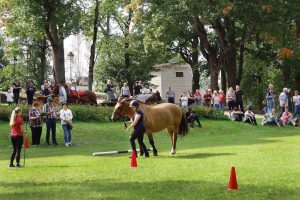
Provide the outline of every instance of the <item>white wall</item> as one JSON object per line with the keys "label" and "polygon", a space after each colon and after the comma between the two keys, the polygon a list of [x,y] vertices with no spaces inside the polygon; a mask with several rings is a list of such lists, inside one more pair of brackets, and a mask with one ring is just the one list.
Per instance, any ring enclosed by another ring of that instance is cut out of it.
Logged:
{"label": "white wall", "polygon": [[[160,92],[163,99],[166,99],[166,92],[168,88],[169,84],[175,92],[175,103],[179,103],[180,96],[181,96],[183,92],[188,92],[192,90],[192,71],[190,65],[185,63],[181,63],[173,64],[168,63],[166,64],[156,65],[155,67],[159,69],[160,69],[160,73],[156,72],[152,73],[158,77],[153,78],[151,82],[153,84],[159,85],[158,90]],[[183,77],[176,77],[176,72],[183,72]]]}

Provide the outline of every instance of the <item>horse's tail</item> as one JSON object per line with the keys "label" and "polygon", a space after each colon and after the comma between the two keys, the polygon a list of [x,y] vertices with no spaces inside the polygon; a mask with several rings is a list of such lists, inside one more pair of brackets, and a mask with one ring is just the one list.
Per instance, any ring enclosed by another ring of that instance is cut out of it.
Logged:
{"label": "horse's tail", "polygon": [[179,127],[179,133],[177,134],[184,136],[188,134],[189,130],[188,124],[185,116],[183,112],[182,111],[182,116],[181,121]]}

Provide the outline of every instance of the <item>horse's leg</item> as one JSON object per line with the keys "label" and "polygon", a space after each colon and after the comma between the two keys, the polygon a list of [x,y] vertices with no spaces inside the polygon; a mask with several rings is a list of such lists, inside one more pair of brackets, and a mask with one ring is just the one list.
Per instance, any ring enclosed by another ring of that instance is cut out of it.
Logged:
{"label": "horse's leg", "polygon": [[173,136],[172,140],[173,138],[173,148],[171,154],[174,154],[172,155],[176,154],[176,147],[177,139],[178,131],[174,131]]}
{"label": "horse's leg", "polygon": [[153,156],[158,156],[157,150],[154,144],[153,136],[152,133],[148,133],[149,142],[151,145],[153,149]]}
{"label": "horse's leg", "polygon": [[173,128],[167,128],[169,134],[172,142],[172,146],[170,154],[173,154],[174,150],[174,146],[173,133],[173,131],[174,133]]}

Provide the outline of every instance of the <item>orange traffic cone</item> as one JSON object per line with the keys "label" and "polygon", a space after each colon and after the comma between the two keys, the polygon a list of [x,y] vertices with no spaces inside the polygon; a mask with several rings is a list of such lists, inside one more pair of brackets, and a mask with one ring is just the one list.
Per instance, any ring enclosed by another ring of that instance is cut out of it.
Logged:
{"label": "orange traffic cone", "polygon": [[135,151],[132,151],[131,164],[131,166],[129,167],[133,168],[137,167],[136,153]]}
{"label": "orange traffic cone", "polygon": [[25,149],[29,149],[30,145],[29,144],[29,140],[28,135],[26,135],[25,142]]}
{"label": "orange traffic cone", "polygon": [[231,171],[229,183],[227,190],[238,190],[238,188],[236,176],[235,168],[236,167],[232,166]]}

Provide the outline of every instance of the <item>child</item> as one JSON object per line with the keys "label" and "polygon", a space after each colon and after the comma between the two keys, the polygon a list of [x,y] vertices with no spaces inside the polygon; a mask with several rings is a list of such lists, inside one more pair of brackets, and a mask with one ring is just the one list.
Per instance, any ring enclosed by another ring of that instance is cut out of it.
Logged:
{"label": "child", "polygon": [[294,104],[294,116],[298,118],[299,120],[300,118],[300,96],[298,90],[296,90],[295,89],[293,98],[292,100]]}
{"label": "child", "polygon": [[244,115],[244,121],[245,123],[249,123],[255,125],[257,125],[256,118],[255,120],[255,115],[252,110],[252,107],[248,107],[245,113],[244,112],[245,117]]}
{"label": "child", "polygon": [[8,89],[8,92],[5,94],[7,98],[8,105],[11,106],[12,106],[13,102],[13,94],[11,90],[12,89]]}

